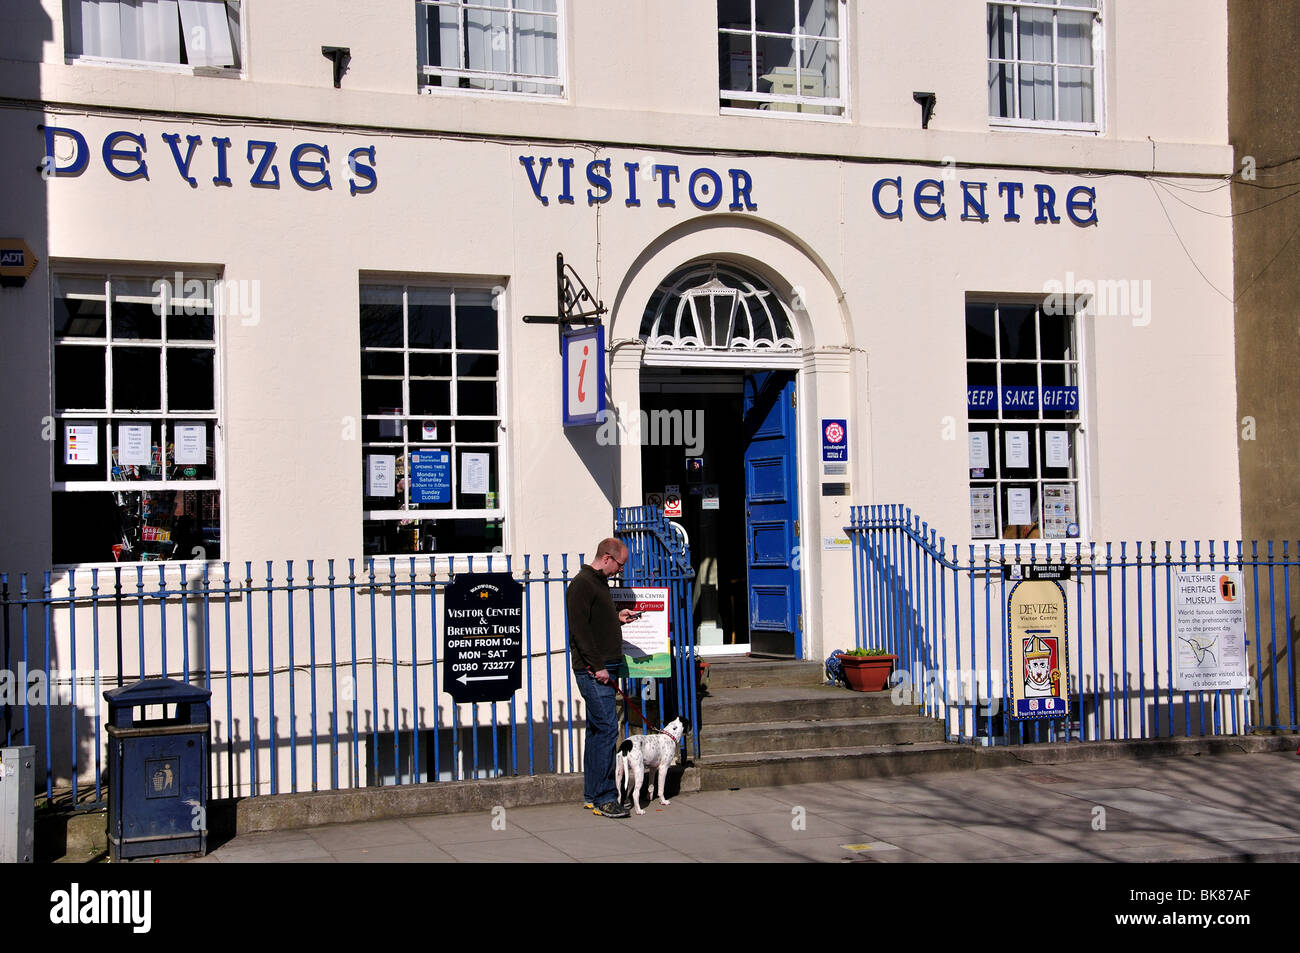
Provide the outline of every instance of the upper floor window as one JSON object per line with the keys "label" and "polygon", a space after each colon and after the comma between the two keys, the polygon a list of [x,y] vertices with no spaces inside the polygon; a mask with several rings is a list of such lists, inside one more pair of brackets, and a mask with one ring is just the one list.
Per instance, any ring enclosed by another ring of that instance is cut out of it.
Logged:
{"label": "upper floor window", "polygon": [[240,36],[241,0],[65,0],[66,47],[69,57],[87,57],[158,64],[187,65],[191,67],[219,67],[239,69],[241,65]]}
{"label": "upper floor window", "polygon": [[843,0],[718,0],[720,90],[722,107],[838,116],[844,114],[847,62],[840,11]]}
{"label": "upper floor window", "polygon": [[989,3],[987,9],[989,116],[995,124],[1030,125],[1054,128],[1099,130],[1099,73],[1101,42],[1100,0],[1036,0],[1032,2]]}
{"label": "upper floor window", "polygon": [[555,96],[563,96],[560,0],[417,0],[417,37],[422,86]]}

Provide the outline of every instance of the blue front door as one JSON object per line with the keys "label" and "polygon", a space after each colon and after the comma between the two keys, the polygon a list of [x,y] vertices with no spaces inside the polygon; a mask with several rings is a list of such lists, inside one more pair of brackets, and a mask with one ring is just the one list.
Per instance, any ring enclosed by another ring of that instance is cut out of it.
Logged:
{"label": "blue front door", "polygon": [[747,562],[751,653],[802,658],[800,572],[798,568],[799,539],[796,437],[795,381],[793,372],[765,371],[745,374],[743,410]]}

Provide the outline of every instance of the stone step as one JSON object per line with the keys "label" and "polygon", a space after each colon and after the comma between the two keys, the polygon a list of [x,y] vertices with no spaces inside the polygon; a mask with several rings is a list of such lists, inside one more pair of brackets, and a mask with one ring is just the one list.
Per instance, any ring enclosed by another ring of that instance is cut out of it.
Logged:
{"label": "stone step", "polygon": [[733,660],[710,662],[710,690],[773,686],[817,686],[824,680],[824,664],[811,661],[778,661]]}
{"label": "stone step", "polygon": [[706,756],[823,748],[859,747],[937,742],[943,740],[943,727],[940,721],[915,715],[895,715],[875,717],[712,725],[701,736],[701,754]]}
{"label": "stone step", "polygon": [[711,687],[709,694],[700,698],[700,714],[702,737],[717,725],[835,719],[915,714],[918,706],[899,706],[894,704],[890,692],[860,693],[837,687],[823,686],[801,687],[776,687],[717,689]]}
{"label": "stone step", "polygon": [[931,772],[975,769],[977,756],[976,746],[928,742],[909,745],[879,745],[702,756],[694,762],[700,773],[700,791],[773,786],[866,778],[881,778]]}

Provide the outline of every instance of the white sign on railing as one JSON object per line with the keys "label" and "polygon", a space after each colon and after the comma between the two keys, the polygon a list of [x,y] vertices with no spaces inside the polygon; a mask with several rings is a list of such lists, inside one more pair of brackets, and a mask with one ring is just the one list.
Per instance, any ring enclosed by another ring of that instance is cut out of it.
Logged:
{"label": "white sign on railing", "polygon": [[1239,571],[1201,572],[1176,572],[1175,593],[1176,691],[1199,691],[1246,688],[1248,678],[1245,647],[1245,608],[1243,602],[1243,574]]}

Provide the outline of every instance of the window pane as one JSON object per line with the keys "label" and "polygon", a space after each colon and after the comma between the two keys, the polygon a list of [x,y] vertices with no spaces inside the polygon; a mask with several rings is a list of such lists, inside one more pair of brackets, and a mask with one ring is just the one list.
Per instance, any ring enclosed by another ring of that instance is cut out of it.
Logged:
{"label": "window pane", "polygon": [[[752,38],[748,35],[721,33],[720,38],[720,89],[725,90],[755,92],[752,56]],[[733,105],[744,105],[738,102]]]}
{"label": "window pane", "polygon": [[1009,64],[998,63],[989,65],[989,115],[1002,118],[1011,118],[1014,114],[1014,67]]}
{"label": "window pane", "polygon": [[1052,66],[1027,66],[1023,65],[1019,67],[1020,81],[1020,118],[1029,119],[1052,120],[1054,117],[1052,83]]}
{"label": "window pane", "polygon": [[410,389],[410,414],[418,416],[423,415],[434,416],[451,414],[450,383],[446,381],[412,380],[409,385]]}
{"label": "window pane", "polygon": [[170,340],[185,340],[208,341],[214,340],[214,322],[211,304],[207,301],[183,300],[173,302],[170,314],[167,318],[167,335]]}
{"label": "window pane", "polygon": [[111,317],[112,321],[112,335],[114,339],[130,339],[161,340],[162,295],[153,291],[153,283],[145,280],[130,280],[114,279],[112,283],[113,297]]}
{"label": "window pane", "polygon": [[[471,519],[415,520],[404,525],[396,520],[366,520],[363,525],[364,556],[417,553],[489,553],[500,550],[503,544],[501,520]],[[494,565],[493,569],[505,569],[503,561]]]}
{"label": "window pane", "polygon": [[106,409],[105,394],[106,383],[105,348],[101,346],[56,345],[55,349],[54,388],[55,410],[74,409]]}
{"label": "window pane", "polygon": [[203,348],[169,348],[167,354],[168,410],[215,410],[214,383],[215,351]]}
{"label": "window pane", "polygon": [[[471,493],[466,491],[466,481],[462,479],[467,465],[473,468],[474,460],[486,459],[486,467],[487,493],[496,494],[499,490],[497,479],[497,448],[476,447],[467,449],[457,449],[453,463],[455,470],[456,504],[457,508],[481,509],[487,507],[487,495],[483,492]],[[470,457],[470,463],[466,462],[466,457]]]}
{"label": "window pane", "polygon": [[497,326],[498,312],[493,306],[494,296],[489,291],[457,291],[456,296],[456,348],[496,350],[498,346]]}
{"label": "window pane", "polygon": [[967,359],[992,359],[996,357],[994,333],[995,325],[994,305],[989,304],[968,304],[966,310]]}
{"label": "window pane", "polygon": [[1049,361],[1074,359],[1071,337],[1071,318],[1057,315],[1045,315],[1040,316],[1040,326],[1042,358]]}
{"label": "window pane", "polygon": [[1092,45],[1093,15],[1088,13],[1064,11],[1057,14],[1058,62],[1064,64],[1089,66],[1093,64]]}
{"label": "window pane", "polygon": [[999,467],[997,475],[1004,479],[1031,479],[1037,476],[1038,470],[1037,456],[1038,448],[1037,427],[1018,424],[1012,424],[1001,430],[1001,445],[999,449]]}
{"label": "window pane", "polygon": [[803,72],[801,73],[799,95],[816,96],[839,97],[839,44],[835,41],[805,41],[803,48]]}
{"label": "window pane", "polygon": [[499,425],[497,421],[457,421],[454,426],[454,436],[456,441],[462,443],[494,443],[497,439]]}
{"label": "window pane", "polygon": [[[1074,476],[1074,439],[1075,433],[1072,428],[1058,427],[1045,427],[1040,436],[1040,451],[1043,464],[1043,478],[1048,479],[1063,479]],[[1051,464],[1064,462],[1065,466],[1052,466]]]}
{"label": "window pane", "polygon": [[362,393],[362,415],[401,415],[403,411],[402,382],[398,380],[385,380],[363,379],[361,387]]}
{"label": "window pane", "polygon": [[825,38],[838,38],[838,18],[839,0],[799,0],[799,17],[801,25],[801,31],[804,35]]}
{"label": "window pane", "polygon": [[360,327],[362,347],[403,347],[402,330],[401,289],[393,287],[362,286],[360,298]]}
{"label": "window pane", "polygon": [[[756,28],[760,31],[773,32],[792,35],[794,31],[794,16],[796,3],[791,0],[756,0],[754,7],[757,18]],[[808,6],[808,0],[802,0],[800,6]]]}
{"label": "window pane", "polygon": [[[55,482],[86,481],[103,481],[110,471],[109,465],[107,420],[103,419],[83,419],[64,419],[56,422],[56,435],[54,477]],[[70,453],[74,458],[74,462],[69,462]]]}
{"label": "window pane", "polygon": [[403,357],[402,353],[374,352],[363,352],[361,356],[361,367],[363,375],[377,375],[402,377],[404,373]]}
{"label": "window pane", "polygon": [[[109,429],[107,437],[112,443],[110,478],[115,481],[161,480],[166,478],[164,455],[164,424],[159,418],[153,420],[133,418],[124,420],[120,419],[108,422]],[[141,428],[146,431],[143,446],[137,447],[132,445],[130,437],[132,431],[139,433],[135,428]]]}
{"label": "window pane", "polygon": [[1012,364],[1002,363],[1001,370],[1003,392],[1000,396],[1002,416],[1008,418],[1037,418],[1039,414],[1039,403],[1037,365],[1031,363],[1021,364]]}
{"label": "window pane", "polygon": [[495,379],[498,371],[498,357],[494,354],[464,354],[457,357],[457,373],[459,377],[489,377]]}
{"label": "window pane", "polygon": [[105,282],[101,279],[60,278],[56,280],[53,313],[54,332],[56,337],[62,336],[104,338],[106,325]]}
{"label": "window pane", "polygon": [[[215,478],[215,423],[211,421],[197,421],[175,420],[168,423],[168,446],[166,452],[167,478],[174,480],[210,480]],[[202,448],[195,446],[193,427],[201,428],[200,436],[203,441]]]}
{"label": "window pane", "polygon": [[452,373],[452,355],[448,353],[437,354],[421,353],[412,353],[409,358],[411,377],[429,377],[450,378]]}
{"label": "window pane", "polygon": [[412,288],[408,295],[410,347],[445,349],[451,347],[451,327],[450,294],[447,290]]}
{"label": "window pane", "polygon": [[[1038,489],[1036,483],[1012,487],[1004,487],[1002,493],[1003,513],[1003,539],[1019,539],[1036,538],[1040,537]],[[1028,499],[1028,514],[1022,504],[1027,493]],[[1011,520],[1028,520],[1028,524],[1012,523]]]}
{"label": "window pane", "polygon": [[122,562],[201,558],[220,559],[220,494],[216,489],[184,492],[56,493],[52,496],[54,564],[73,564],[85,562]]}
{"label": "window pane", "polygon": [[1019,13],[1019,27],[1018,31],[1019,49],[1019,59],[1026,62],[1049,63],[1053,62],[1052,49],[1052,29],[1053,11],[1022,6]]}
{"label": "window pane", "polygon": [[988,56],[992,59],[1014,59],[1014,11],[1010,6],[989,6],[987,22]]}
{"label": "window pane", "polygon": [[161,410],[161,348],[119,347],[112,350],[113,396],[113,410]]}
{"label": "window pane", "polygon": [[457,386],[458,399],[457,414],[465,416],[495,416],[497,411],[496,404],[496,386],[494,382],[478,381],[460,381]]}
{"label": "window pane", "polygon": [[968,416],[973,419],[978,418],[990,418],[998,416],[998,399],[996,391],[997,379],[996,363],[988,363],[969,363],[967,367],[968,387],[984,389],[980,392],[990,389],[994,392],[992,399],[972,407],[968,399]]}
{"label": "window pane", "polygon": [[749,0],[718,0],[718,21],[720,26],[747,29],[751,28],[750,14],[751,10]]}
{"label": "window pane", "polygon": [[1036,355],[1034,320],[1035,308],[1031,306],[1014,306],[1002,305],[1000,309],[999,320],[1001,355],[1002,360],[1023,359],[1034,359]]}
{"label": "window pane", "polygon": [[1060,68],[1058,72],[1058,83],[1059,119],[1063,121],[1078,122],[1094,122],[1094,110],[1093,69]]}

